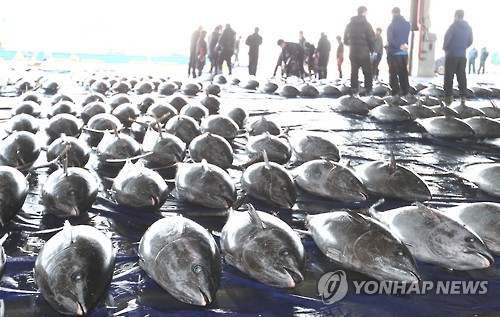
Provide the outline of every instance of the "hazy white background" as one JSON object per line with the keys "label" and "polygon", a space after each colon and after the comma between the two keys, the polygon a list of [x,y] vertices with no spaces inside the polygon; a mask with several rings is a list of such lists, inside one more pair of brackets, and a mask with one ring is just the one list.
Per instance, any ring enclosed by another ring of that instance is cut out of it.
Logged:
{"label": "hazy white background", "polygon": [[[188,54],[191,33],[200,24],[210,33],[216,25],[229,23],[242,38],[240,60],[246,64],[247,48],[243,42],[256,26],[260,27],[264,42],[261,48],[261,58],[274,61],[279,51],[275,41],[280,38],[290,41],[298,41],[298,30],[303,30],[307,40],[316,45],[321,32],[325,32],[332,42],[333,52],[336,48],[335,35],[342,35],[345,27],[360,5],[368,6],[368,20],[374,28],[382,27],[384,33],[391,20],[391,8],[399,5],[405,18],[409,19],[410,0],[343,0],[290,1],[274,0],[190,0],[176,1],[144,0],[138,1],[120,0],[26,0],[16,1],[3,2],[0,14],[0,42],[5,49],[57,52],[98,53],[118,53],[152,55]],[[465,19],[473,26],[476,48],[487,46],[491,52],[498,51],[500,46],[495,39],[500,27],[498,20],[500,0],[457,0],[451,1],[433,0],[431,8],[432,22],[431,31],[438,35],[436,58],[444,54],[441,49],[444,33],[453,20],[454,11],[460,8],[465,10]]]}

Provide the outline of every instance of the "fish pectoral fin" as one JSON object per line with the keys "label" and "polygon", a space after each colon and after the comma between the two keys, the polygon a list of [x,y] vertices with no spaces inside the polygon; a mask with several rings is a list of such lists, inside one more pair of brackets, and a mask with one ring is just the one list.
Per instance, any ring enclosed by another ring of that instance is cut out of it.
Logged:
{"label": "fish pectoral fin", "polygon": [[340,250],[332,248],[327,248],[325,255],[330,259],[337,262],[341,262],[342,254],[342,253]]}

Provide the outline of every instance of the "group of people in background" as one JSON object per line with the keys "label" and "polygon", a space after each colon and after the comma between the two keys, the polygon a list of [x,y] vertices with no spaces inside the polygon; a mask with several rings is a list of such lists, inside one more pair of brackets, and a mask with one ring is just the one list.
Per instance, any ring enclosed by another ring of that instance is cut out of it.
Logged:
{"label": "group of people in background", "polygon": [[[234,65],[232,59],[234,55],[234,63],[239,63],[239,56],[241,35],[236,39],[236,32],[232,29],[230,24],[226,24],[224,28],[218,24],[213,31],[207,37],[207,33],[201,25],[193,33],[191,37],[190,48],[190,53],[188,65],[188,76],[196,77],[201,75],[208,57],[210,64],[209,72],[212,74],[221,74],[224,62],[225,62],[230,76],[232,73],[232,69]],[[262,38],[259,34],[259,28],[255,28],[254,33],[247,37],[245,44],[249,46],[249,71],[250,75],[256,75],[257,66],[259,51],[259,47],[262,43]]]}
{"label": "group of people in background", "polygon": [[[475,74],[476,72],[476,58],[478,57],[478,53],[477,49],[474,47],[469,51],[468,60],[468,74],[471,74],[471,69],[473,74]],[[489,53],[486,47],[483,47],[481,50],[480,60],[479,67],[477,71],[477,74],[480,74],[482,69],[482,74],[486,73],[485,72],[485,65],[487,58],[489,55]]]}
{"label": "group of people in background", "polygon": [[[356,95],[359,91],[358,69],[363,71],[366,94],[371,94],[374,79],[377,80],[379,76],[379,66],[385,48],[389,70],[389,83],[393,95],[405,95],[409,94],[408,51],[408,40],[411,28],[409,22],[402,16],[399,7],[392,8],[392,20],[387,28],[386,45],[383,43],[381,27],[377,28],[375,32],[366,17],[368,10],[364,5],[357,9],[357,15],[352,17],[346,27],[343,38],[337,35],[337,47],[336,58],[339,77],[342,78],[342,65],[344,58],[344,45],[350,46],[349,57],[351,68],[350,82],[352,93]],[[273,76],[281,66],[282,75],[323,79],[327,77],[328,64],[332,46],[326,34],[321,32],[317,46],[306,40],[304,33],[300,30],[298,42],[290,42],[280,39],[276,42],[281,49]],[[210,73],[221,73],[224,60],[231,76],[233,66],[231,59],[235,54],[235,62],[239,62],[238,58],[241,36],[236,40],[236,33],[228,23],[223,30],[219,24],[205,41],[207,32],[200,26],[192,35],[188,75],[200,76],[207,56],[210,62]],[[464,20],[464,10],[456,10],[454,20],[444,36],[445,66],[444,87],[446,105],[451,102],[453,78],[456,74],[459,87],[460,95],[464,101],[467,93],[466,72],[466,50],[473,44],[472,28]],[[249,75],[256,75],[260,46],[263,40],[259,33],[259,28],[255,28],[254,33],[248,36],[245,43],[249,48]],[[475,61],[478,56],[476,48],[469,50],[469,72],[476,72]],[[489,54],[485,46],[481,51],[479,68],[476,73],[484,72],[485,63]],[[307,72],[303,66],[307,64]]]}

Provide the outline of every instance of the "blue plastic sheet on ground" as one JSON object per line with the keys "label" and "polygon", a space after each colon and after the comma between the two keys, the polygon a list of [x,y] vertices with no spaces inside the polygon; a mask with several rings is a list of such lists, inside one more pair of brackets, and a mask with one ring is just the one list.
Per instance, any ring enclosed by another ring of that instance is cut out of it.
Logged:
{"label": "blue plastic sheet on ground", "polygon": [[[318,293],[318,281],[323,274],[343,269],[323,256],[310,237],[302,237],[307,256],[307,271],[304,283],[294,289],[280,289],[264,285],[247,277],[225,263],[220,284],[215,301],[207,307],[198,307],[184,304],[174,299],[153,282],[138,265],[137,246],[142,235],[153,222],[172,213],[178,213],[197,221],[215,234],[220,231],[225,222],[224,210],[218,215],[212,215],[213,211],[170,198],[159,213],[145,213],[121,207],[110,201],[105,189],[110,187],[109,179],[103,177],[103,187],[98,199],[88,217],[71,220],[72,224],[91,224],[110,236],[117,251],[116,273],[106,297],[91,313],[91,317],[112,316],[319,316],[461,316],[500,313],[500,259],[496,257],[497,263],[488,269],[458,272],[420,262],[418,264],[423,281],[436,283],[458,281],[487,282],[487,293],[479,295],[457,294],[453,295],[439,294],[433,289],[424,294],[355,294],[355,283],[375,281],[364,275],[345,269],[349,286],[346,297],[331,305],[324,304]],[[463,202],[492,201],[500,202],[498,198],[486,194],[473,185],[454,176],[443,173],[465,163],[480,161],[499,161],[500,155],[498,146],[471,140],[452,141],[433,138],[414,122],[401,124],[382,124],[369,117],[339,114],[331,110],[336,99],[284,99],[280,97],[261,94],[227,86],[221,94],[222,106],[243,106],[250,114],[250,121],[262,114],[282,125],[291,127],[290,136],[305,130],[332,133],[336,139],[345,164],[349,159],[353,166],[370,160],[387,159],[392,149],[399,163],[421,174],[430,186],[434,198],[429,205],[441,207]],[[54,233],[47,233],[42,230],[60,227],[64,221],[43,214],[39,191],[48,171],[42,170],[30,176],[30,194],[19,217],[0,231],[0,236],[7,232],[11,234],[4,246],[9,257],[0,286],[0,312],[9,317],[26,316],[60,316],[42,298],[33,279],[33,268],[38,251]],[[338,210],[363,210],[379,199],[372,196],[368,202],[347,204],[315,197],[300,191],[293,211],[271,208],[250,198],[256,209],[275,213],[295,228],[304,229],[299,219],[305,215]],[[411,204],[389,200],[381,208],[387,209]],[[238,160],[244,161],[245,157],[239,149]],[[237,182],[240,171],[231,174]],[[470,103],[475,105],[488,101],[477,100]]]}

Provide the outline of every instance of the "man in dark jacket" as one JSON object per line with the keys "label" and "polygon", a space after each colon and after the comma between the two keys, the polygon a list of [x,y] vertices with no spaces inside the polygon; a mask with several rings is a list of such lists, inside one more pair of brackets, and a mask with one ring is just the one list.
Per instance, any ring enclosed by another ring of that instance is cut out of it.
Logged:
{"label": "man in dark jacket", "polygon": [[249,47],[249,63],[248,67],[250,76],[251,75],[256,75],[259,53],[259,47],[262,43],[262,38],[259,34],[259,29],[260,28],[256,27],[253,34],[249,35],[246,40],[246,45],[250,46]]}
{"label": "man in dark jacket", "polygon": [[445,52],[445,68],[444,81],[445,101],[446,105],[450,105],[452,101],[454,75],[456,74],[458,83],[458,86],[462,103],[466,102],[467,90],[466,67],[466,49],[472,45],[473,41],[473,36],[472,29],[468,23],[464,19],[464,10],[456,10],[454,17],[454,23],[450,26],[445,34],[443,48]]}
{"label": "man in dark jacket", "polygon": [[350,22],[346,27],[344,34],[344,44],[350,46],[350,51],[349,56],[351,63],[351,89],[353,94],[357,94],[359,86],[358,77],[359,68],[362,69],[364,76],[364,82],[367,94],[370,94],[372,90],[372,79],[371,54],[374,50],[374,42],[375,35],[372,26],[368,23],[366,18],[367,12],[367,7],[362,6],[357,9],[358,15],[351,18]]}
{"label": "man in dark jacket", "polygon": [[395,96],[401,92],[403,96],[409,93],[409,77],[407,65],[408,65],[408,39],[410,31],[410,24],[400,13],[400,8],[396,7],[392,9],[393,19],[387,30],[387,60],[389,68],[389,81],[393,95]]}
{"label": "man in dark jacket", "polygon": [[188,68],[188,78],[192,72],[193,77],[196,77],[196,66],[197,62],[196,53],[196,47],[199,39],[200,33],[202,30],[202,26],[199,26],[198,29],[193,32],[191,37],[190,46],[190,52]]}
{"label": "man in dark jacket", "polygon": [[317,46],[316,50],[318,58],[317,66],[318,78],[319,79],[323,79],[327,77],[327,67],[328,65],[331,48],[331,44],[327,37],[327,35],[323,33],[321,33],[320,39]]}
{"label": "man in dark jacket", "polygon": [[278,67],[281,66],[281,62],[285,62],[285,72],[287,77],[293,75],[303,78],[305,73],[304,66],[304,58],[305,52],[302,46],[298,43],[289,42],[285,42],[283,39],[279,39],[277,43],[282,49],[278,63],[275,68],[273,76],[275,76]]}
{"label": "man in dark jacket", "polygon": [[234,53],[235,47],[236,36],[236,32],[231,28],[230,24],[226,24],[225,28],[220,37],[218,44],[220,47],[220,51],[217,64],[217,69],[216,73],[222,73],[222,65],[225,60],[229,71],[229,75],[233,74],[232,73],[232,66],[231,59]]}
{"label": "man in dark jacket", "polygon": [[213,70],[216,70],[217,66],[218,57],[219,53],[219,49],[217,48],[217,44],[219,40],[220,36],[220,33],[222,29],[222,25],[218,25],[210,35],[208,38],[208,56],[211,64],[209,72],[212,73]]}
{"label": "man in dark jacket", "polygon": [[381,37],[382,30],[379,26],[376,30],[375,41],[374,51],[372,54],[372,71],[374,78],[374,79],[378,80],[379,72],[379,65],[382,58],[384,46],[382,36]]}

